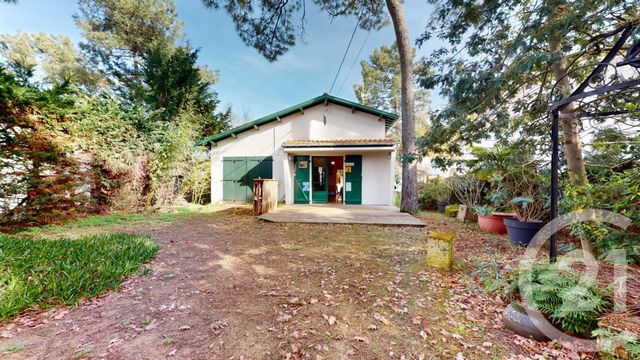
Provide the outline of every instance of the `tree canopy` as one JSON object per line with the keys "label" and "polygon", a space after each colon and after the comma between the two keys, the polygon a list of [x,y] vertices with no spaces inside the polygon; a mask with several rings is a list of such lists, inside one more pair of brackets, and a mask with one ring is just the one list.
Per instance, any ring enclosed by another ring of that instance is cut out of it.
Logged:
{"label": "tree canopy", "polygon": [[[425,88],[437,88],[449,101],[448,105],[434,117],[432,131],[420,141],[423,148],[448,153],[461,153],[465,145],[491,138],[499,144],[507,144],[520,138],[536,142],[539,151],[546,150],[549,125],[546,116],[547,104],[559,94],[566,94],[585,77],[588,69],[573,71],[587,64],[597,63],[610,45],[591,47],[592,41],[626,23],[639,20],[638,6],[636,2],[623,0],[605,0],[568,2],[562,1],[500,1],[462,2],[433,0],[436,10],[428,28],[418,41],[420,45],[434,36],[448,44],[434,52],[432,56],[424,59],[425,67],[419,78]],[[570,170],[583,173],[582,149],[579,133],[580,123],[573,115],[575,108],[569,107],[563,113],[563,131],[565,156]]]}
{"label": "tree canopy", "polygon": [[0,116],[4,119],[0,127],[2,189],[0,193],[0,226],[4,228],[52,222],[81,214],[119,209],[136,209],[170,203],[178,196],[175,187],[181,178],[192,178],[192,172],[199,172],[196,178],[205,180],[190,185],[188,190],[202,198],[208,168],[201,165],[203,158],[193,147],[197,139],[226,129],[229,125],[230,110],[219,111],[219,100],[213,88],[217,80],[217,73],[198,65],[198,52],[185,44],[172,0],[127,1],[123,0],[81,0],[76,22],[85,37],[79,50],[66,36],[21,33],[0,36]]}

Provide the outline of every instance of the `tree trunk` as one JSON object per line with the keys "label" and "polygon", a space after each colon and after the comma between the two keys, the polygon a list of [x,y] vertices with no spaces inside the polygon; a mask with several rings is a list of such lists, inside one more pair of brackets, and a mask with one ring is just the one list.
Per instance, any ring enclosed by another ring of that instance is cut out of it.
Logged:
{"label": "tree trunk", "polygon": [[400,0],[385,0],[393,23],[400,60],[401,76],[401,114],[402,136],[402,186],[401,211],[415,214],[418,210],[417,177],[417,173],[414,108],[415,104],[414,93],[413,52],[406,23],[404,18],[402,5]]}
{"label": "tree trunk", "polygon": [[[576,184],[583,184],[587,182],[586,170],[582,150],[582,145],[579,132],[579,122],[575,115],[575,107],[574,103],[569,103],[560,113],[565,156],[567,163],[568,169]],[[557,87],[566,95],[570,94],[572,90],[570,80],[567,74],[567,69],[560,48],[560,41],[552,38],[549,43],[550,47],[550,52],[558,55],[560,60],[553,64],[552,69],[555,79],[558,83]]]}

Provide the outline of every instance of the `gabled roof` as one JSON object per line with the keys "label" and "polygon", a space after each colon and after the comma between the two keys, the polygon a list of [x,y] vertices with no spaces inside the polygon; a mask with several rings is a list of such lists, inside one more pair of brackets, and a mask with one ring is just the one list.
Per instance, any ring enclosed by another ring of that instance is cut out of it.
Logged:
{"label": "gabled roof", "polygon": [[388,129],[399,117],[399,115],[380,110],[364,105],[334,96],[326,93],[322,95],[266,116],[250,122],[241,125],[229,130],[199,141],[195,145],[205,145],[212,142],[216,142],[238,134],[256,127],[262,125],[275,121],[305,109],[327,102],[343,106],[355,110],[377,116],[385,120],[385,129]]}

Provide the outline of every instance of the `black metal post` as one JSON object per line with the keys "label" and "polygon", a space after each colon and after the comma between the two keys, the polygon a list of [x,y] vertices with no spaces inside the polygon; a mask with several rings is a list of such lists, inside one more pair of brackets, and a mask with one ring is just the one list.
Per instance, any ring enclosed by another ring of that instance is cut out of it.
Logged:
{"label": "black metal post", "polygon": [[[551,133],[552,141],[551,174],[551,221],[555,220],[558,215],[558,185],[559,163],[559,109],[554,109],[552,113],[552,129]],[[550,260],[553,264],[557,258],[557,236],[555,227],[551,229],[552,233],[550,239]]]}

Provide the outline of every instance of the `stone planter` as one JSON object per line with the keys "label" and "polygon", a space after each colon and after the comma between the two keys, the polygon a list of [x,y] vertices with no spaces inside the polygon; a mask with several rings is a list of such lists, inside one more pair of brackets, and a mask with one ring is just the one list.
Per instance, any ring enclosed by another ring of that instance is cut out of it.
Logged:
{"label": "stone planter", "polygon": [[430,232],[428,236],[427,247],[427,255],[425,261],[427,265],[438,268],[445,269],[450,269],[453,263],[454,250],[455,234],[443,232]]}
{"label": "stone planter", "polygon": [[478,216],[472,212],[468,206],[464,205],[460,205],[458,210],[457,217],[456,215],[457,220],[465,222],[477,222],[478,220]]}

